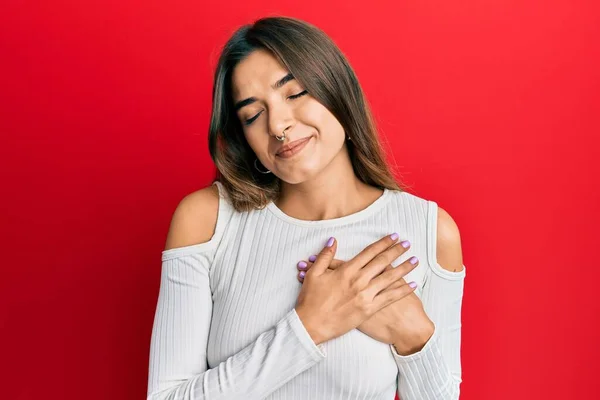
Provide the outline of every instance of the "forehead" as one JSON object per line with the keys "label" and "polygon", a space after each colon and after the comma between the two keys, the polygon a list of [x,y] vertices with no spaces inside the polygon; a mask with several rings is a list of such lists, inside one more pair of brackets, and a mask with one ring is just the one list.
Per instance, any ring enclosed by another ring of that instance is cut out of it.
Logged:
{"label": "forehead", "polygon": [[258,94],[261,91],[272,90],[270,86],[289,72],[276,58],[267,51],[260,49],[254,51],[243,60],[237,64],[232,73],[232,91],[233,99],[237,100]]}

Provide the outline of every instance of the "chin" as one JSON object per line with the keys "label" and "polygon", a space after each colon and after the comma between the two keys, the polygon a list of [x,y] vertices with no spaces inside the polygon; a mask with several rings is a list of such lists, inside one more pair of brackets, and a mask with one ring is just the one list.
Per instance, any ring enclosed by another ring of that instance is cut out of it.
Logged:
{"label": "chin", "polygon": [[289,184],[299,184],[311,180],[319,174],[319,169],[310,168],[306,166],[302,165],[297,165],[290,167],[287,171],[277,174],[280,179],[285,182]]}
{"label": "chin", "polygon": [[293,174],[284,174],[279,176],[280,179],[286,183],[292,185],[300,184],[308,180],[310,180],[310,177],[303,174],[291,173]]}

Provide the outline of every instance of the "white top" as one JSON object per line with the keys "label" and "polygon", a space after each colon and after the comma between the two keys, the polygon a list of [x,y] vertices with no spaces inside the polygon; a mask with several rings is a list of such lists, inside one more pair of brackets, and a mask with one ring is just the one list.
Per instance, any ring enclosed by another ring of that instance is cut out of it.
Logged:
{"label": "white top", "polygon": [[[264,209],[238,213],[234,210],[221,183],[215,182],[221,192],[215,234],[208,242],[163,251],[161,281],[151,341],[148,389],[148,399],[312,399],[379,399],[392,400],[397,392],[402,400],[458,399],[461,379],[460,346],[461,308],[465,271],[451,272],[441,268],[436,259],[437,204],[406,192],[385,189],[383,195],[365,209],[341,218],[317,221],[298,220],[287,215],[272,202]],[[392,346],[375,340],[356,329],[316,346],[294,310],[301,284],[297,279],[297,263],[320,251],[329,237],[335,236],[339,243],[335,258],[349,260],[370,244],[393,232],[411,241],[411,248],[391,264],[395,267],[415,254],[421,261],[404,279],[419,283],[416,291],[435,326],[435,333],[420,352],[407,356],[399,356]]]}

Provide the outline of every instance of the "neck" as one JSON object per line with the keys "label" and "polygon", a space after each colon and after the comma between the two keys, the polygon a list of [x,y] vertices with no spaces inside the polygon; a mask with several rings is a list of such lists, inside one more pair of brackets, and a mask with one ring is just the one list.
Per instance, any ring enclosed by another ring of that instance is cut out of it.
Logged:
{"label": "neck", "polygon": [[290,184],[282,181],[280,198],[274,203],[286,214],[297,219],[314,221],[338,218],[355,213],[365,208],[382,195],[382,190],[363,183],[355,174],[345,145],[344,147],[329,165],[314,178],[298,184]]}

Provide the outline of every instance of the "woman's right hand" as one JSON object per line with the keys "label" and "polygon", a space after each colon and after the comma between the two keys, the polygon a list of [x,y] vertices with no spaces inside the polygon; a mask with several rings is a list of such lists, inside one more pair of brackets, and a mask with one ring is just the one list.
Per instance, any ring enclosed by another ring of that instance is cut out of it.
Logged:
{"label": "woman's right hand", "polygon": [[327,242],[332,246],[325,246],[306,275],[294,309],[316,345],[342,335],[358,326],[376,312],[392,303],[401,299],[415,290],[407,284],[395,284],[416,266],[409,263],[404,263],[395,268],[385,268],[406,250],[389,235],[368,246],[352,259],[332,270],[328,268],[334,257],[337,247],[337,242],[333,237]]}

